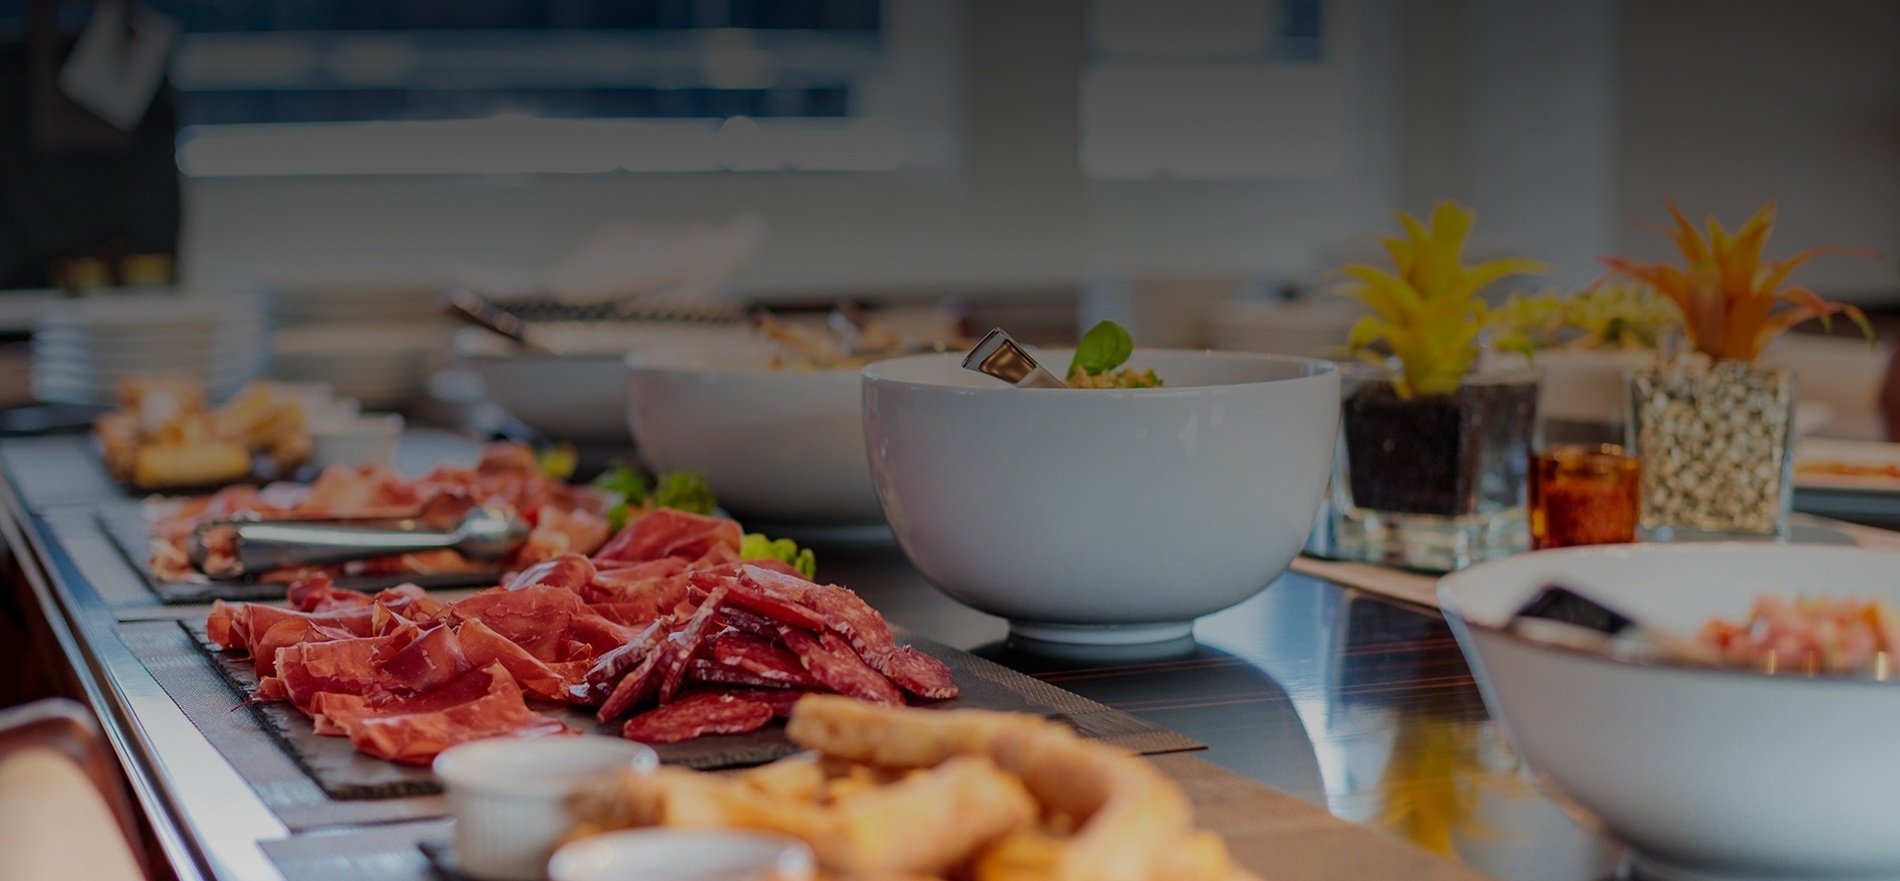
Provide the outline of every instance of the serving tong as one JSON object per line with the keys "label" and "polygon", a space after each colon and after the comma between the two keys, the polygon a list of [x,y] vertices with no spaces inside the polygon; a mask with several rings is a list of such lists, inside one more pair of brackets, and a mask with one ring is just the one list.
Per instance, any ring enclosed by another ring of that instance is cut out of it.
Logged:
{"label": "serving tong", "polygon": [[[193,567],[213,578],[242,578],[286,568],[328,565],[364,559],[433,550],[451,550],[472,560],[501,561],[527,541],[531,528],[510,508],[474,505],[456,517],[428,511],[406,518],[318,518],[272,519],[242,518],[207,521],[194,529],[186,544],[187,556]],[[230,529],[235,561],[228,565],[214,566],[211,560],[211,532]]]}

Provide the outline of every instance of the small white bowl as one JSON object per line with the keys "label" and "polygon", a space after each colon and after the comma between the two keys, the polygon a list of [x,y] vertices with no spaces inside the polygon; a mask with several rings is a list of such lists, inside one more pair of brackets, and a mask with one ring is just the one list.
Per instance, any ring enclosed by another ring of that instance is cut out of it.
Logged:
{"label": "small white bowl", "polygon": [[350,415],[326,419],[310,426],[312,461],[319,468],[337,464],[353,467],[365,465],[392,465],[405,423],[400,413]]}
{"label": "small white bowl", "polygon": [[549,868],[552,881],[809,881],[816,876],[815,861],[809,846],[791,838],[755,832],[699,829],[628,829],[590,837],[562,847],[554,856]]}
{"label": "small white bowl", "polygon": [[619,738],[596,736],[527,739],[500,738],[457,745],[439,754],[432,767],[444,783],[454,824],[454,853],[460,873],[485,881],[537,881],[545,877],[554,847],[574,826],[566,801],[579,785],[619,771],[649,772],[658,767],[658,755],[649,747]]}
{"label": "small white bowl", "polygon": [[[863,369],[865,437],[884,514],[906,555],[933,584],[965,605],[1007,618],[1016,637],[1053,643],[1138,644],[1178,640],[1191,634],[1193,620],[1247,600],[1279,576],[1305,541],[1330,472],[1339,413],[1339,372],[1331,362],[1294,357],[1230,352],[1137,350],[1130,365],[1155,370],[1168,388],[1128,390],[1018,389],[961,367],[961,354],[915,356],[876,363]],[[1067,368],[1069,351],[1038,351],[1037,358],[1058,373]]]}
{"label": "small white bowl", "polygon": [[1698,543],[1601,547],[1539,552],[1474,567],[1442,578],[1438,596],[1490,705],[1528,765],[1548,784],[1599,819],[1609,833],[1633,846],[1643,876],[1661,879],[1819,879],[1865,881],[1900,878],[1900,837],[1894,834],[1900,803],[1900,747],[1900,682],[1770,676],[1749,671],[1628,662],[1527,640],[1502,628],[1537,590],[1552,582],[1581,589],[1649,624],[1692,634],[1711,616],[1744,617],[1758,594],[1874,597],[1900,604],[1900,554],[1844,547]]}
{"label": "small white bowl", "polygon": [[769,525],[860,526],[882,522],[867,463],[860,414],[860,379],[857,370],[770,370],[770,347],[757,344],[637,353],[627,357],[630,401],[628,417],[643,460],[655,471],[691,471],[703,474],[723,506],[744,522]]}

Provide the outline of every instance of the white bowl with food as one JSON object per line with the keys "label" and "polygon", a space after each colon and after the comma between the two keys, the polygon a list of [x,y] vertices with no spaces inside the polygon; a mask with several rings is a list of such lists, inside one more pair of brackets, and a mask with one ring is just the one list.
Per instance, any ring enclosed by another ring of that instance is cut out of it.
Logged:
{"label": "white bowl with food", "polygon": [[[863,369],[864,426],[873,477],[886,520],[909,559],[936,587],[968,606],[1009,619],[1015,637],[1056,643],[1135,644],[1180,639],[1191,634],[1193,619],[1230,607],[1258,593],[1282,573],[1306,539],[1331,469],[1339,410],[1339,373],[1331,361],[1230,351],[1135,350],[1129,368],[1153,371],[1167,386],[1149,389],[1016,388],[962,367],[959,354],[916,356],[875,363]],[[1057,349],[1036,353],[1043,364],[1060,371],[1072,353]]]}
{"label": "white bowl with food", "polygon": [[432,767],[444,784],[451,814],[455,820],[453,849],[460,874],[486,881],[537,881],[544,878],[556,845],[573,831],[576,823],[568,805],[572,795],[586,784],[622,772],[649,773],[659,766],[658,756],[650,747],[620,738],[599,736],[557,737],[531,739],[500,738],[474,741],[451,747],[436,757]]}
{"label": "white bowl with food", "polygon": [[532,338],[552,351],[524,351],[516,344],[486,330],[471,328],[456,333],[454,347],[460,363],[480,377],[485,397],[517,421],[545,437],[588,445],[624,446],[631,441],[626,410],[625,356],[628,352],[707,345],[725,345],[750,333],[737,325],[703,326],[649,322],[645,323],[551,323],[534,325]]}
{"label": "white bowl with food", "polygon": [[[1734,646],[1709,658],[1626,657],[1534,640],[1508,625],[1514,613],[1548,584],[1568,586],[1656,630],[1688,638],[1688,647],[1701,646],[1704,625],[1718,616],[1745,625],[1757,597],[1862,598],[1900,605],[1900,555],[1857,548],[1760,544],[1622,545],[1540,552],[1474,567],[1445,577],[1437,592],[1487,700],[1526,762],[1549,786],[1597,818],[1608,833],[1632,846],[1644,877],[1663,879],[1900,879],[1900,838],[1892,833],[1900,805],[1900,756],[1892,733],[1900,729],[1900,684],[1854,675],[1772,675],[1740,665]],[[1777,626],[1755,629],[1778,640],[1794,632]],[[1868,656],[1867,674],[1885,673],[1885,662]]]}
{"label": "white bowl with food", "polygon": [[777,348],[766,340],[742,343],[638,352],[627,356],[628,417],[642,460],[655,472],[686,471],[703,473],[724,508],[746,523],[809,527],[861,527],[882,522],[872,485],[860,420],[860,380],[856,367],[821,369],[777,365]]}
{"label": "white bowl with food", "polygon": [[811,848],[803,842],[783,836],[745,830],[644,828],[610,832],[569,843],[555,853],[549,867],[550,881],[809,881],[816,876],[815,861]]}

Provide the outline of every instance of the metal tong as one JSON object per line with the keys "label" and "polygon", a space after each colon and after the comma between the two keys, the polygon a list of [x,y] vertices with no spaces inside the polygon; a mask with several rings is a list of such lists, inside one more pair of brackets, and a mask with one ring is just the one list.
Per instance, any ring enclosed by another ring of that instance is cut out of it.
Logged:
{"label": "metal tong", "polygon": [[[187,543],[187,556],[194,567],[214,578],[248,577],[278,569],[336,564],[361,559],[432,550],[449,549],[471,559],[487,561],[503,559],[526,542],[531,528],[509,508],[474,507],[445,529],[437,521],[422,516],[393,520],[333,519],[277,520],[217,520],[198,525]],[[230,529],[235,561],[228,566],[211,566],[211,532]]]}

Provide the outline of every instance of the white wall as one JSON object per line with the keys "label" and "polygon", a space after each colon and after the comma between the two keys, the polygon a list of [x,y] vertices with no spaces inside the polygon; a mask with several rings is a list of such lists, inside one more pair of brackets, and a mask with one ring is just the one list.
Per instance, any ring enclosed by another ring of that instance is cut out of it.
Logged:
{"label": "white wall", "polygon": [[1638,224],[1667,221],[1664,200],[1672,197],[1694,218],[1715,211],[1732,230],[1766,199],[1778,200],[1780,221],[1769,251],[1775,257],[1814,245],[1851,245],[1884,251],[1880,259],[1833,257],[1817,260],[1796,277],[1826,293],[1900,304],[1900,4],[1884,0],[1789,2],[1772,0],[1628,0],[1620,4],[1621,85],[1619,90],[1620,250],[1649,257],[1666,256],[1669,244]]}
{"label": "white wall", "polygon": [[1077,159],[1077,85],[1083,48],[1082,0],[967,0],[963,30],[967,131],[963,169],[947,178],[801,174],[552,176],[507,181],[448,177],[193,180],[187,183],[184,269],[192,283],[209,287],[252,281],[310,284],[372,280],[430,283],[483,272],[524,273],[544,267],[585,232],[614,217],[655,224],[718,220],[753,209],[768,223],[768,248],[747,282],[757,292],[940,291],[1070,287],[1096,271],[1161,271],[1308,276],[1319,270],[1319,253],[1359,231],[1385,226],[1398,194],[1400,129],[1396,0],[1340,0],[1328,7],[1329,49],[1348,81],[1354,137],[1336,173],[1319,178],[1242,182],[1093,182],[1081,175]]}

